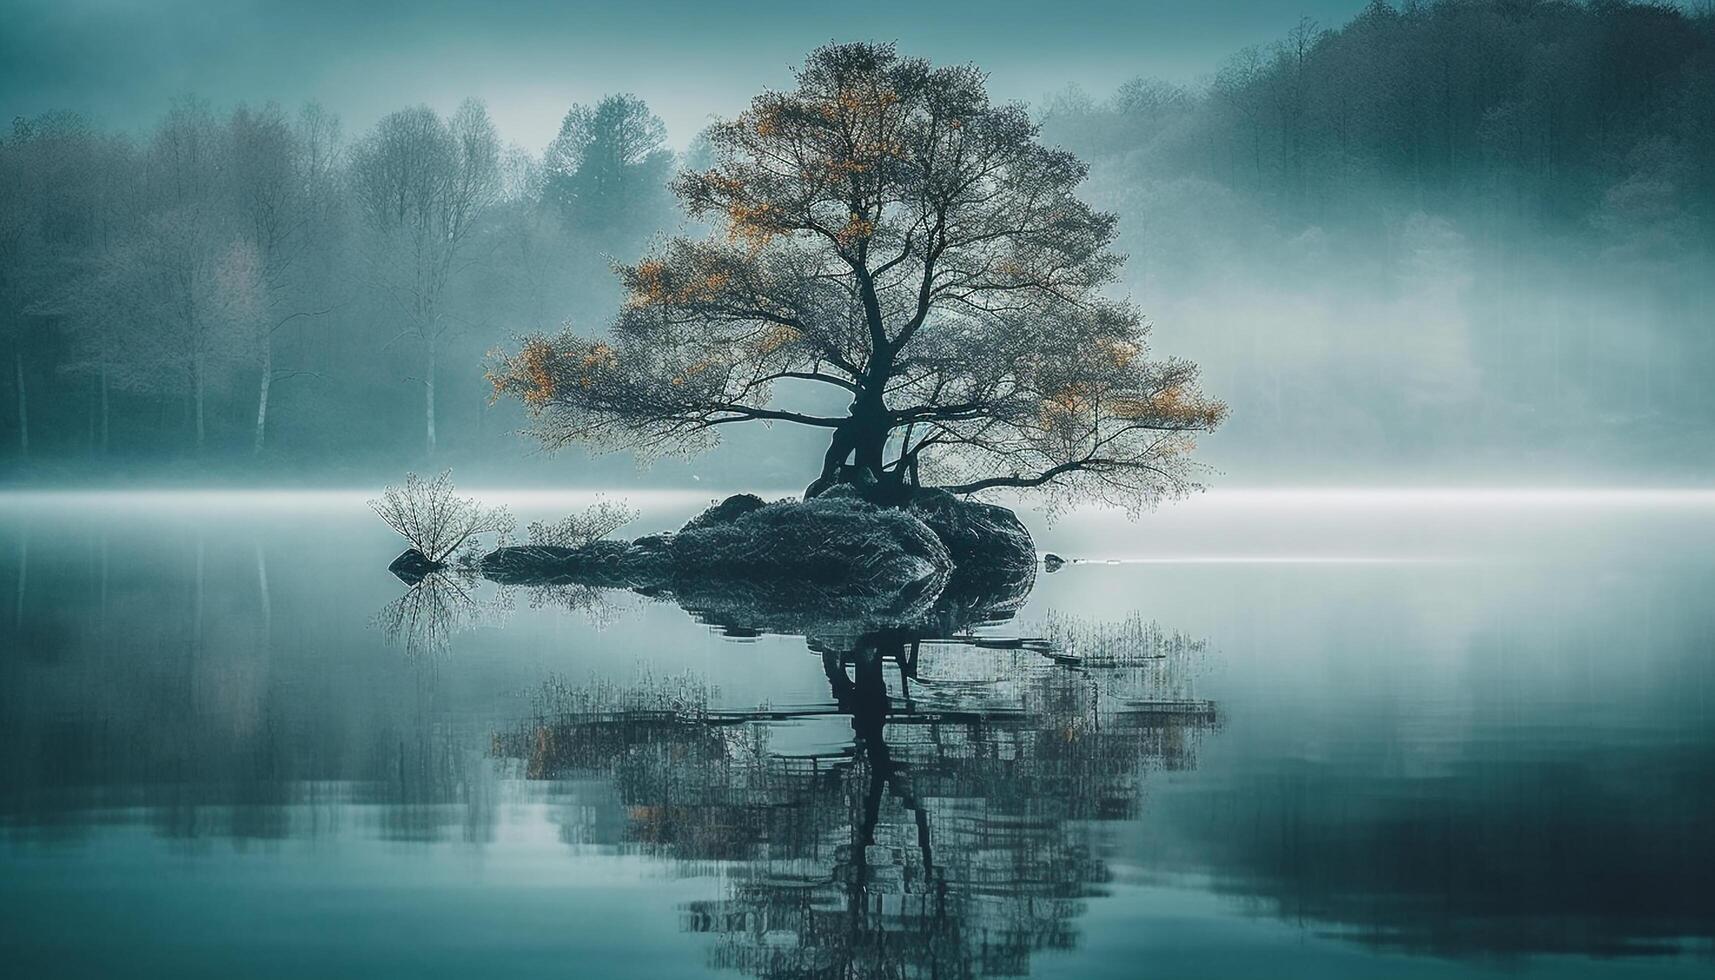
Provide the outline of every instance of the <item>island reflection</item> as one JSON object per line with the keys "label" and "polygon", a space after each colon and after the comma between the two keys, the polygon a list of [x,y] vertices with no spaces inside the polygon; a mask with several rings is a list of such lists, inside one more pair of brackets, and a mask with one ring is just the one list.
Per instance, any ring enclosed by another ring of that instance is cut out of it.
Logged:
{"label": "island reflection", "polygon": [[[575,830],[583,842],[627,846],[668,861],[687,874],[721,870],[725,893],[683,909],[683,928],[715,937],[710,965],[758,976],[989,976],[1026,974],[1035,951],[1075,947],[1083,905],[1109,882],[1107,824],[1137,817],[1144,771],[1191,767],[1199,737],[1219,723],[1215,705],[1191,696],[1189,668],[1201,646],[1136,620],[1117,629],[1056,621],[1059,632],[1084,636],[1090,663],[1051,640],[991,642],[967,635],[936,639],[908,627],[806,638],[830,694],[826,704],[735,711],[714,709],[707,689],[692,681],[648,680],[629,688],[547,681],[530,720],[494,736],[494,754],[520,762],[528,779],[609,779],[626,817]],[[842,720],[850,732],[837,747],[807,751],[778,750],[774,737],[783,727]]]}

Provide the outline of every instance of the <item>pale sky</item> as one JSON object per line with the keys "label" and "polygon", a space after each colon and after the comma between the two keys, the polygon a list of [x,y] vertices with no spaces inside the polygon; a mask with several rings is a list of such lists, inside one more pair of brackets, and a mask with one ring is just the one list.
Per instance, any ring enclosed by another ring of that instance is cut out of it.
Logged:
{"label": "pale sky", "polygon": [[683,147],[712,114],[732,115],[762,86],[789,84],[789,70],[811,47],[829,40],[894,40],[907,52],[942,62],[972,61],[991,73],[991,90],[997,97],[1033,101],[1075,82],[1097,95],[1140,73],[1190,82],[1211,72],[1235,49],[1280,38],[1304,15],[1336,27],[1363,6],[1364,0],[1194,0],[1074,3],[869,0],[862,4],[752,0],[745,2],[614,2],[507,0],[473,3],[342,0],[0,0],[0,110],[4,119],[56,109],[77,109],[104,125],[123,128],[145,125],[160,115],[173,96],[193,93],[219,106],[273,99],[291,107],[312,98],[337,111],[355,136],[386,112],[422,101],[445,111],[469,94],[485,99],[505,138],[538,151],[552,138],[567,107],[617,91],[639,94],[666,121],[673,144]]}

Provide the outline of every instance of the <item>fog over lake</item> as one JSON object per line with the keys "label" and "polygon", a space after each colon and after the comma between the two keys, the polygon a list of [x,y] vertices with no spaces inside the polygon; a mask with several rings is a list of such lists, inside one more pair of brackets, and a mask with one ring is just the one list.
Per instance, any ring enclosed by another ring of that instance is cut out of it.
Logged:
{"label": "fog over lake", "polygon": [[1715,6],[1646,0],[1237,0],[1222,2],[685,3],[0,0],[0,519],[0,976],[21,977],[1268,978],[1687,977],[1715,971]]}

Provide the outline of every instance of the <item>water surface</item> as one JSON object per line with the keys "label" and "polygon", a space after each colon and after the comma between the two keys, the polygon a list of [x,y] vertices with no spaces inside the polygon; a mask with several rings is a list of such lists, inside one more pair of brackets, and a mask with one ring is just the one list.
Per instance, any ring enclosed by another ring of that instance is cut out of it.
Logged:
{"label": "water surface", "polygon": [[[511,590],[450,579],[410,591],[383,570],[400,546],[353,494],[16,494],[0,498],[0,938],[11,976],[1140,976],[1706,975],[1714,963],[1715,615],[1710,603],[1715,497],[1690,492],[1322,492],[1210,494],[1131,524],[1106,513],[1075,513],[1051,527],[1027,514],[1042,547],[1084,561],[1038,579],[1026,602],[993,621],[908,634],[827,629],[802,637],[701,622],[674,604],[623,593]],[[709,495],[633,494],[642,531],[676,526]],[[485,493],[530,520],[561,515],[585,502],[579,495]]]}

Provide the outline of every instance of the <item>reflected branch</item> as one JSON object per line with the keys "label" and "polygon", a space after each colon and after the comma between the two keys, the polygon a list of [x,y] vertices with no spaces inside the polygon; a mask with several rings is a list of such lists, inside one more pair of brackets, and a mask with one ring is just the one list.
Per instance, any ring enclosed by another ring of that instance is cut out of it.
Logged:
{"label": "reflected branch", "polygon": [[[687,906],[684,928],[715,936],[710,964],[759,976],[962,976],[1024,973],[1035,950],[1072,946],[1084,901],[1109,881],[1103,825],[1137,815],[1145,771],[1193,766],[1198,738],[1220,724],[1214,704],[1189,697],[1188,656],[1171,654],[1133,666],[1078,666],[1040,641],[1007,649],[898,629],[810,639],[831,699],[822,705],[734,711],[712,707],[710,691],[687,681],[585,689],[559,682],[528,722],[493,737],[495,755],[521,760],[530,779],[558,779],[594,775],[611,782],[626,816],[611,842],[668,860],[686,874],[723,861],[731,880],[724,897]],[[845,718],[851,741],[839,751],[789,754],[770,749],[771,732],[820,718]],[[888,689],[889,674],[916,686],[916,697],[895,697]],[[1166,637],[1160,630],[1114,628],[1112,636]],[[1103,658],[1122,662],[1117,642]],[[1189,641],[1167,650],[1201,650]]]}
{"label": "reflected branch", "polygon": [[438,572],[425,575],[375,615],[373,622],[382,632],[389,645],[402,645],[407,655],[413,658],[438,655],[447,651],[453,636],[472,625],[479,615],[479,604],[470,591],[450,576]]}

